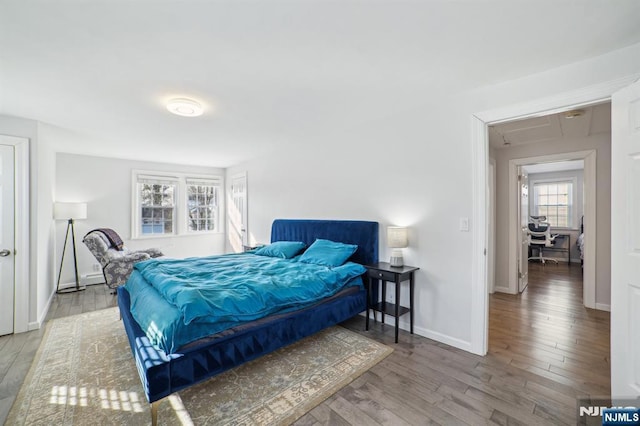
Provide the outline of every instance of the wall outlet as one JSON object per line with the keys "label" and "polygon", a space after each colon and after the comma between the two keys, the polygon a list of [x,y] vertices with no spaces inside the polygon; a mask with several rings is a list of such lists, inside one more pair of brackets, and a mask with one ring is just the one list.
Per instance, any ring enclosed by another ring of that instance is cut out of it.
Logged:
{"label": "wall outlet", "polygon": [[392,292],[388,293],[387,292],[386,298],[387,296],[387,302],[391,303],[395,303],[395,294]]}
{"label": "wall outlet", "polygon": [[91,266],[93,267],[93,271],[98,272],[101,270],[100,264],[95,263]]}

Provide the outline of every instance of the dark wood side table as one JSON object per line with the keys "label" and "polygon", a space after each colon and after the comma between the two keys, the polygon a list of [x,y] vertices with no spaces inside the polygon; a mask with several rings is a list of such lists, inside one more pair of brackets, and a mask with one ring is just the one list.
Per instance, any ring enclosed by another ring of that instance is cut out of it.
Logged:
{"label": "dark wood side table", "polygon": [[[395,317],[395,343],[398,343],[399,325],[399,317],[407,313],[410,313],[410,331],[413,335],[414,319],[414,283],[415,285],[414,273],[421,268],[411,266],[393,267],[387,262],[378,262],[380,263],[369,265],[364,265],[367,269],[368,284],[366,326],[367,331],[369,327],[369,311],[373,309],[375,321],[375,312],[381,312],[382,322],[384,325],[385,318],[385,314]],[[400,305],[400,283],[409,279],[410,307],[405,307]],[[371,300],[373,280],[382,280],[382,296],[381,301],[377,301]],[[386,286],[387,282],[395,283],[395,297],[396,303],[392,303],[386,302]]]}

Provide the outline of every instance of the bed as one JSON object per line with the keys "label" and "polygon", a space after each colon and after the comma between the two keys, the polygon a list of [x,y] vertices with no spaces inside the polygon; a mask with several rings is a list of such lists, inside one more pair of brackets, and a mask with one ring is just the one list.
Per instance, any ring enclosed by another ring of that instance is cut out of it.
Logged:
{"label": "bed", "polygon": [[[132,296],[125,286],[118,289],[118,303],[124,326],[145,394],[151,406],[152,425],[156,425],[158,404],[167,396],[249,361],[341,322],[366,310],[366,292],[363,285],[352,285],[332,295],[300,309],[274,313],[266,317],[246,322],[186,344],[173,351],[164,351],[154,344],[131,313]],[[309,246],[317,239],[322,239],[349,244],[357,245],[357,249],[348,261],[364,265],[376,263],[378,259],[378,223],[362,221],[294,220],[279,219],[272,223],[271,242],[288,241],[300,241]]]}

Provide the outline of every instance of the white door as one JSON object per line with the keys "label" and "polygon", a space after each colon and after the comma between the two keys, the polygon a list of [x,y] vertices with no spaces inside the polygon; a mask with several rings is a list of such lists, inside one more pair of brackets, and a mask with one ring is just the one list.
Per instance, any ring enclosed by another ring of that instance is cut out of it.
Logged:
{"label": "white door", "polygon": [[617,399],[640,396],[640,81],[615,93],[612,97],[612,160],[611,223],[611,342],[612,397]]}
{"label": "white door", "polygon": [[14,283],[15,279],[14,248],[14,213],[14,150],[13,146],[0,145],[0,211],[1,217],[0,222],[0,335],[11,334],[14,330]]}
{"label": "white door", "polygon": [[246,172],[242,174],[236,175],[231,178],[230,196],[229,211],[229,221],[230,227],[229,237],[232,246],[236,252],[242,251],[243,246],[249,246],[247,223],[247,179]]}
{"label": "white door", "polygon": [[528,176],[521,166],[518,166],[518,197],[519,201],[518,206],[518,242],[517,240],[518,254],[517,258],[518,266],[518,290],[521,294],[528,284],[528,236],[527,232],[529,219],[529,203]]}

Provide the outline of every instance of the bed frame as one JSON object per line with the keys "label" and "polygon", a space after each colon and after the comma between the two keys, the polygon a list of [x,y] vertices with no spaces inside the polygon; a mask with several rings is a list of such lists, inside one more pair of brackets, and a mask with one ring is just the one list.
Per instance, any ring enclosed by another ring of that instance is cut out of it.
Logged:
{"label": "bed frame", "polygon": [[[162,399],[176,392],[208,379],[232,368],[278,349],[352,317],[366,310],[366,292],[363,290],[316,304],[312,307],[277,316],[271,321],[256,321],[255,326],[244,327],[236,333],[222,334],[218,338],[195,345],[188,345],[177,353],[168,355],[153,346],[130,313],[130,295],[124,287],[118,287],[118,303],[122,318],[146,397],[151,405],[152,426],[157,424],[157,408]],[[379,227],[378,222],[317,220],[292,220],[278,219],[272,223],[271,241],[301,241],[309,245],[318,238],[358,245],[358,249],[349,260],[365,265],[378,262],[378,243]]]}

